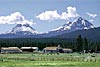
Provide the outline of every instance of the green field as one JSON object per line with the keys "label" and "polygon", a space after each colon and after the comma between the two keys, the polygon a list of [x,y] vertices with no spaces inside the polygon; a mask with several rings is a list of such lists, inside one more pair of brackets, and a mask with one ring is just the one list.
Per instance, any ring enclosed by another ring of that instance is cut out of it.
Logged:
{"label": "green field", "polygon": [[[75,53],[71,53],[73,54],[62,54],[56,55],[58,54],[51,54],[53,55],[49,54],[50,55],[44,54],[0,54],[0,67],[100,67],[100,55],[98,54],[86,54],[82,55]],[[93,55],[96,57],[91,57],[89,56]]]}
{"label": "green field", "polygon": [[100,67],[100,62],[78,62],[64,61],[65,62],[61,61],[26,61],[18,60],[20,61],[16,60],[18,61],[10,60],[9,61],[1,62],[0,63],[0,67]]}

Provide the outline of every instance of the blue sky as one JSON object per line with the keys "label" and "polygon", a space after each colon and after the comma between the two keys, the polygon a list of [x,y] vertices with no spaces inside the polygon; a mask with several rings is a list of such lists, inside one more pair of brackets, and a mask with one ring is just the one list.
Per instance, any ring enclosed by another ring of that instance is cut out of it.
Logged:
{"label": "blue sky", "polygon": [[26,22],[32,25],[32,27],[36,29],[39,32],[46,32],[50,30],[54,29],[66,23],[67,23],[68,20],[75,18],[79,16],[80,16],[90,21],[92,21],[90,22],[96,26],[100,26],[100,0],[0,0],[0,33],[6,32],[13,28],[16,24],[22,23]]}

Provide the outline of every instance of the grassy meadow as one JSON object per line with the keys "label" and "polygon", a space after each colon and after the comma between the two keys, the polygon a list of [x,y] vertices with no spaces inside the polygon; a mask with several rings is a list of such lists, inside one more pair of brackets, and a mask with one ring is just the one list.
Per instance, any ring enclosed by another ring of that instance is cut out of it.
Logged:
{"label": "grassy meadow", "polygon": [[51,54],[53,55],[49,54],[50,55],[44,54],[34,54],[31,53],[27,54],[0,54],[0,67],[35,67],[33,66],[38,67],[99,67],[100,65],[100,54],[87,54],[81,55],[76,53],[66,54],[62,54],[56,55],[58,54]]}
{"label": "grassy meadow", "polygon": [[100,66],[100,62],[78,62],[64,61],[30,61],[16,60],[17,61],[13,60],[8,60],[10,61],[0,62],[0,67],[99,67]]}

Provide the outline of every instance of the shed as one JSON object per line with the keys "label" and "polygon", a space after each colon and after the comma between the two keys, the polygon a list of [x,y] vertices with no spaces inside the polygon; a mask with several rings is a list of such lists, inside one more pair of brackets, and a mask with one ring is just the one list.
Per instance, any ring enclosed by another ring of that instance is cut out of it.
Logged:
{"label": "shed", "polygon": [[68,48],[64,48],[63,51],[65,53],[72,53],[73,51],[73,50]]}
{"label": "shed", "polygon": [[1,53],[21,53],[23,51],[21,50],[17,47],[5,47],[7,48],[2,47],[1,49]]}
{"label": "shed", "polygon": [[57,52],[57,48],[59,47],[47,47],[43,49],[43,52],[46,53],[56,53]]}
{"label": "shed", "polygon": [[21,47],[21,50],[24,52],[31,52],[38,51],[38,47]]}

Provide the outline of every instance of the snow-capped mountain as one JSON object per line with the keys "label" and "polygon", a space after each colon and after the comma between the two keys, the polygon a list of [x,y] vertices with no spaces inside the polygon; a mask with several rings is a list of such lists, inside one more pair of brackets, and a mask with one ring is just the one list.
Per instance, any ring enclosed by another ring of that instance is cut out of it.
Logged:
{"label": "snow-capped mountain", "polygon": [[48,32],[43,35],[46,37],[51,37],[64,34],[65,33],[69,33],[77,30],[81,30],[94,28],[94,25],[87,20],[82,18],[83,17],[80,17],[76,19],[72,22],[69,21],[65,24],[59,27]]}
{"label": "snow-capped mountain", "polygon": [[17,37],[22,38],[24,37],[29,38],[27,37],[36,38],[41,38],[52,37],[64,34],[72,32],[77,30],[81,30],[94,28],[94,25],[87,20],[82,18],[83,17],[79,17],[79,18],[75,20],[72,22],[68,22],[65,24],[55,29],[45,33],[40,33],[42,34],[39,33],[33,28],[28,24],[17,24],[13,29],[12,27],[12,31],[11,29],[8,33],[4,34],[1,34],[0,37],[3,38],[19,38]]}
{"label": "snow-capped mountain", "polygon": [[13,29],[9,31],[8,34],[21,34],[28,35],[33,34],[37,34],[38,32],[28,24],[18,24],[13,28],[11,28]]}
{"label": "snow-capped mountain", "polygon": [[60,27],[57,28],[52,30],[53,31],[57,31],[57,32],[61,31],[68,30],[72,31],[79,30],[87,29],[94,28],[94,25],[87,20],[82,18],[82,17],[77,18],[79,19],[72,21],[74,22],[68,22]]}

